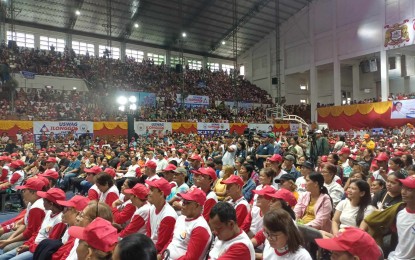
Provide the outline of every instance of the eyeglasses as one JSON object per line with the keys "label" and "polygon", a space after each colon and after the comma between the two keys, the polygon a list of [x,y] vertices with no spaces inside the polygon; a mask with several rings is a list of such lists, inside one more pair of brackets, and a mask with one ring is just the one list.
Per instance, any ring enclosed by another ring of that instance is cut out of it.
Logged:
{"label": "eyeglasses", "polygon": [[265,230],[263,230],[263,235],[264,233],[265,238],[271,241],[274,241],[278,239],[278,237],[282,234],[278,234],[274,233],[273,234]]}

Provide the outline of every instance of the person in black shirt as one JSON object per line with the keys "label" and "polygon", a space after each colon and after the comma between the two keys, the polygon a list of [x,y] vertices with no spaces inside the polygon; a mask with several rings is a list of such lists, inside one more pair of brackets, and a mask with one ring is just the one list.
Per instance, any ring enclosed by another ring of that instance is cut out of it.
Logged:
{"label": "person in black shirt", "polygon": [[388,175],[388,177],[386,185],[386,190],[382,190],[376,193],[373,197],[371,205],[381,210],[381,209],[385,209],[393,205],[402,201],[401,191],[402,189],[402,185],[399,181],[398,179],[405,179],[405,176],[400,172],[393,172]]}

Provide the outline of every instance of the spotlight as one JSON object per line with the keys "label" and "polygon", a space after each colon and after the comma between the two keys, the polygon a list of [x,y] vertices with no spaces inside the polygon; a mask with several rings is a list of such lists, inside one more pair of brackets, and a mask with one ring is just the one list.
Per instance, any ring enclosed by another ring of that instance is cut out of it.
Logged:
{"label": "spotlight", "polygon": [[183,39],[184,38],[188,36],[187,35],[184,31],[182,34]]}
{"label": "spotlight", "polygon": [[224,41],[222,41],[222,45],[225,45],[227,43]]}
{"label": "spotlight", "polygon": [[73,86],[73,90],[76,90],[78,88],[74,87]]}
{"label": "spotlight", "polygon": [[138,22],[137,24],[136,22],[134,25],[135,28],[138,28],[139,26]]}
{"label": "spotlight", "polygon": [[121,105],[121,107],[120,105],[118,109],[121,111],[125,111],[125,106]]}
{"label": "spotlight", "polygon": [[129,102],[132,103],[136,103],[137,100],[135,96],[130,96],[129,98]]}
{"label": "spotlight", "polygon": [[121,96],[117,98],[117,103],[121,105],[125,105],[127,102],[127,98],[123,96]]}
{"label": "spotlight", "polygon": [[81,13],[79,10],[76,10],[75,13],[78,17]]}
{"label": "spotlight", "polygon": [[136,110],[137,108],[136,104],[131,104],[129,107],[130,110]]}

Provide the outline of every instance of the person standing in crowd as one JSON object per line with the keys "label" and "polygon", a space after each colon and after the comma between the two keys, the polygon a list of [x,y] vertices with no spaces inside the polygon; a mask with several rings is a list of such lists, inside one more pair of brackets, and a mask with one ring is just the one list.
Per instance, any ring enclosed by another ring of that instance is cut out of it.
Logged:
{"label": "person standing in crowd", "polygon": [[264,164],[267,159],[272,157],[274,154],[274,148],[272,144],[270,142],[270,138],[272,138],[275,136],[271,133],[264,133],[260,136],[262,137],[261,141],[261,145],[258,148],[256,154],[256,166],[260,169],[264,168]]}
{"label": "person standing in crowd", "polygon": [[[302,175],[298,172],[295,166],[295,162],[296,160],[294,156],[289,154],[288,154],[284,156],[284,161],[281,168],[289,174],[293,176],[295,180]],[[300,158],[299,156],[298,158]]]}
{"label": "person standing in crowd", "polygon": [[157,156],[156,165],[157,163],[156,173],[161,173],[167,166],[168,165],[168,161],[164,158],[165,154],[164,155],[164,150],[160,149],[157,152]]}
{"label": "person standing in crowd", "polygon": [[223,181],[227,179],[234,174],[233,170],[234,170],[232,166],[228,165],[226,165],[222,167],[223,177],[218,179],[215,183],[213,189],[213,190],[217,196],[217,197],[219,201],[223,201],[225,199],[226,195],[226,184],[222,184],[222,180]]}
{"label": "person standing in crowd", "polygon": [[172,239],[167,247],[167,249],[170,259],[193,259],[205,259],[209,249],[210,243],[212,239],[212,235],[208,224],[202,215],[203,210],[203,206],[206,200],[206,194],[201,190],[196,188],[185,193],[179,193],[178,195],[182,200],[182,209],[181,211],[182,215],[177,218]]}
{"label": "person standing in crowd", "polygon": [[318,157],[329,154],[329,144],[327,139],[323,136],[323,132],[320,130],[316,130],[314,134],[315,134],[315,138],[312,142],[312,148],[314,149],[311,149],[310,156],[314,161],[315,162],[316,161]]}
{"label": "person standing in crowd", "polygon": [[173,208],[166,202],[166,197],[170,194],[171,190],[171,186],[164,178],[160,178],[152,181],[146,180],[146,184],[150,187],[150,191],[148,196],[148,200],[152,205],[150,206],[149,215],[146,225],[147,228],[146,235],[152,239],[156,247],[158,254],[161,254],[166,247],[168,243],[172,237],[175,223],[177,218],[177,214]]}
{"label": "person standing in crowd", "polygon": [[236,213],[235,209],[228,202],[218,202],[212,209],[210,213],[210,218],[209,222],[212,232],[216,237],[213,243],[213,246],[209,253],[209,257],[211,260],[224,259],[229,259],[250,260],[255,259],[255,252],[252,244],[245,232],[242,231],[237,224]]}
{"label": "person standing in crowd", "polygon": [[223,149],[223,155],[222,157],[223,165],[227,165],[234,166],[235,162],[235,156],[237,148],[237,147],[233,142],[233,136],[229,134],[225,134],[224,138]]}
{"label": "person standing in crowd", "polygon": [[250,206],[248,202],[244,197],[242,193],[242,188],[244,184],[244,182],[241,177],[234,175],[232,175],[232,176],[222,182],[222,184],[226,184],[226,188],[227,194],[231,199],[229,203],[234,206],[236,212],[237,222],[238,226],[241,227],[250,210]]}
{"label": "person standing in crowd", "polygon": [[293,136],[295,137],[291,137],[289,140],[288,153],[293,155],[297,158],[298,158],[304,155],[304,154],[303,150],[299,144],[298,138],[300,138],[297,136]]}

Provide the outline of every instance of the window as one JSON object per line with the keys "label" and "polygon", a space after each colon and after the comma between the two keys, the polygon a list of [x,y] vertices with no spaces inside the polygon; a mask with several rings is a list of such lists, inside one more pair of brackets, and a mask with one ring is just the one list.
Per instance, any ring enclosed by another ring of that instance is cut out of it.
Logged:
{"label": "window", "polygon": [[301,104],[305,104],[306,102],[306,100],[305,99],[301,99],[300,102]]}
{"label": "window", "polygon": [[87,51],[90,56],[95,56],[95,48],[94,44],[87,43],[83,42],[76,41],[72,41],[72,48],[76,54],[81,55],[86,55]]}
{"label": "window", "polygon": [[129,58],[133,58],[136,62],[140,62],[140,63],[142,62],[144,57],[144,53],[143,51],[128,49],[126,49],[126,56]]}
{"label": "window", "polygon": [[177,56],[171,56],[170,59],[170,67],[175,67],[177,63],[178,64],[181,64],[182,62],[181,63],[181,58]]}
{"label": "window", "polygon": [[212,71],[219,71],[219,63],[208,63],[208,68]]}
{"label": "window", "polygon": [[187,65],[188,63],[189,69],[197,70],[200,70],[202,67],[202,62],[199,60],[190,60],[189,58]]}
{"label": "window", "polygon": [[44,36],[40,36],[40,49],[46,50],[50,50],[52,45],[53,46],[55,47],[55,51],[62,52],[64,51],[65,45],[65,40],[63,39],[53,38]]}
{"label": "window", "polygon": [[154,64],[157,65],[161,65],[165,60],[165,56],[161,54],[148,53],[147,56],[149,60],[153,60]]}
{"label": "window", "polygon": [[231,70],[235,69],[234,68],[234,66],[232,65],[222,64],[222,71],[226,71],[228,75],[229,73],[230,75]]}
{"label": "window", "polygon": [[23,33],[15,32],[14,31],[13,36],[11,31],[7,31],[7,38],[8,42],[10,40],[16,41],[17,46],[21,47],[34,48],[34,36],[33,34],[29,34]]}
{"label": "window", "polygon": [[240,75],[245,76],[245,66],[240,66]]}
{"label": "window", "polygon": [[119,59],[120,57],[120,49],[116,47],[113,47],[111,48],[107,46],[101,45],[99,45],[99,57],[103,57],[106,50],[110,50],[112,52],[109,55],[110,58],[115,59]]}

